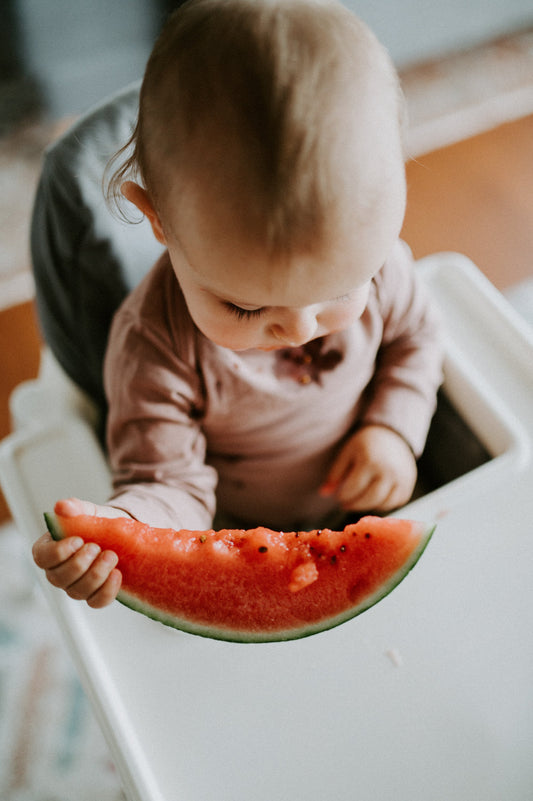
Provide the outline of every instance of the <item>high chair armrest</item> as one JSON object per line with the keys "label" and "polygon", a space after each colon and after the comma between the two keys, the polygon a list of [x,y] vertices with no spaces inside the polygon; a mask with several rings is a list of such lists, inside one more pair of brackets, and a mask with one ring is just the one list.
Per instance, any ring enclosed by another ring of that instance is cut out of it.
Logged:
{"label": "high chair armrest", "polygon": [[102,503],[110,493],[110,476],[106,459],[96,432],[98,417],[96,406],[66,375],[48,348],[44,348],[38,378],[19,384],[9,399],[13,433],[0,442],[0,483],[14,519],[21,532],[33,542],[44,531],[43,512],[52,509],[56,500],[74,495]]}
{"label": "high chair armrest", "polygon": [[98,424],[98,411],[96,406],[86,393],[77,386],[66,374],[56,360],[49,348],[44,347],[41,354],[39,374],[36,379],[23,382],[16,387],[9,399],[9,408],[13,431],[17,431],[29,427],[33,427],[52,421],[59,421],[71,417],[83,419],[95,430]]}
{"label": "high chair armrest", "polygon": [[[80,415],[71,412],[61,415],[58,408],[57,414],[42,418],[35,417],[26,425],[20,428],[0,442],[0,483],[10,510],[20,531],[33,543],[44,531],[43,511],[52,510],[56,500],[71,496],[77,496],[97,502],[104,502],[110,491],[109,469],[102,448],[90,423]],[[38,398],[37,392],[31,398],[32,402]]]}

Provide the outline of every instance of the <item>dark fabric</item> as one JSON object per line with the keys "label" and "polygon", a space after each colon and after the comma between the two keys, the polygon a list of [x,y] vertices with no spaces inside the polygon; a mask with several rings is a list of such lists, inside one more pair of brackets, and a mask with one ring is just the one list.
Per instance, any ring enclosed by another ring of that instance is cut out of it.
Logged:
{"label": "dark fabric", "polygon": [[128,139],[136,120],[139,85],[135,83],[84,116],[46,152],[34,206],[31,236],[31,247],[38,313],[43,336],[66,373],[105,410],[102,376],[102,364],[111,320],[116,309],[125,296],[146,274],[163,250],[155,239],[146,220],[136,224],[128,224],[114,216],[106,205],[102,188],[103,173],[108,160]]}

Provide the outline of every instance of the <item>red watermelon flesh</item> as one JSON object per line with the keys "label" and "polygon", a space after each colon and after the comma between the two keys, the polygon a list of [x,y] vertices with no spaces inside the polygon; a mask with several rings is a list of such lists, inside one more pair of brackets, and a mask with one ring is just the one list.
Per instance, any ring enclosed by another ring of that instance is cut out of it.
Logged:
{"label": "red watermelon flesh", "polygon": [[175,628],[213,638],[241,642],[264,642],[294,639],[326,630],[361,613],[380,600],[398,585],[419,559],[433,532],[433,527],[414,521],[368,516],[340,531],[326,529],[302,532],[280,532],[261,527],[248,530],[191,531],[153,528],[128,518],[102,518],[90,516],[62,517],[48,513],[45,517],[52,537],[79,536],[117,553],[123,581],[118,600],[130,607]]}

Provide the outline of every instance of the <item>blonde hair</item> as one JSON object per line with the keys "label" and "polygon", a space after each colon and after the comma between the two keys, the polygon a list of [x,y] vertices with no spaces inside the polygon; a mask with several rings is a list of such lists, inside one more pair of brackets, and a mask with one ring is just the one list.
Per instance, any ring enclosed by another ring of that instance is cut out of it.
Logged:
{"label": "blonde hair", "polygon": [[190,0],[170,17],[150,56],[141,89],[137,124],[130,139],[112,161],[113,172],[107,186],[107,197],[120,206],[122,182],[130,178],[143,184],[156,207],[163,205],[170,177],[175,181],[200,165],[213,185],[218,179],[226,192],[228,184],[219,178],[228,152],[240,169],[244,171],[249,200],[241,208],[254,214],[264,243],[271,250],[288,251],[321,239],[326,215],[338,192],[337,175],[332,166],[332,145],[343,135],[338,117],[340,105],[359,102],[354,89],[359,73],[372,75],[372,64],[380,60],[396,97],[400,94],[395,70],[387,55],[368,28],[337,0]]}

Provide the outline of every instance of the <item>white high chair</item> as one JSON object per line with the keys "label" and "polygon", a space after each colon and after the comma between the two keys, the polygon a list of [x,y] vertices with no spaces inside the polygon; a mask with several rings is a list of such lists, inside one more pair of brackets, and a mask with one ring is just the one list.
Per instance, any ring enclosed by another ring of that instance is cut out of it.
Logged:
{"label": "white high chair", "polygon": [[[437,530],[419,565],[393,593],[365,614],[331,631],[295,642],[254,646],[217,642],[170,630],[116,603],[96,612],[51,587],[36,568],[36,576],[61,627],[117,765],[129,801],[442,801],[529,801],[533,796],[533,473],[533,334],[472,264],[458,254],[436,254],[418,264],[441,309],[448,333],[444,394],[450,408],[437,414],[422,472],[438,471],[400,516],[438,522]],[[39,379],[19,387],[11,399],[15,432],[0,444],[0,481],[18,527],[29,545],[45,530],[41,512],[52,508],[56,499],[72,494],[103,502],[109,490],[109,474],[98,436],[99,366],[111,307],[103,308],[110,290],[119,298],[154,260],[156,247],[142,226],[126,229],[109,216],[98,194],[102,163],[128,131],[135,110],[136,86],[83,119],[47,156],[35,214],[34,255],[39,308],[45,336],[67,372],[97,403],[67,378],[47,351]],[[94,325],[101,326],[94,351],[90,345]],[[108,285],[99,291],[99,272]]]}

